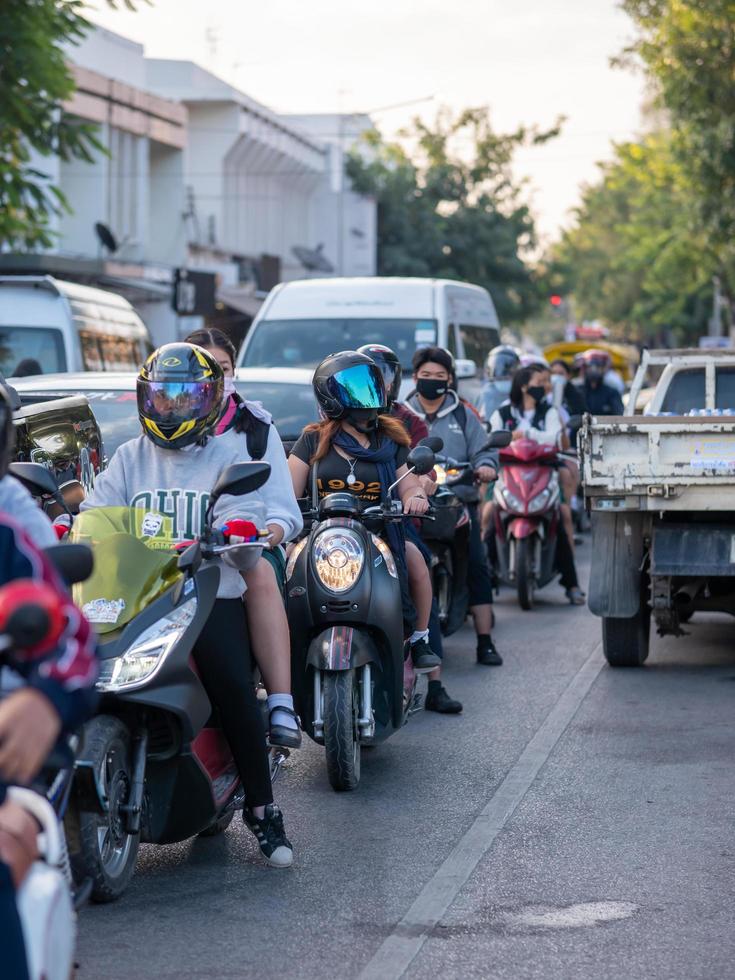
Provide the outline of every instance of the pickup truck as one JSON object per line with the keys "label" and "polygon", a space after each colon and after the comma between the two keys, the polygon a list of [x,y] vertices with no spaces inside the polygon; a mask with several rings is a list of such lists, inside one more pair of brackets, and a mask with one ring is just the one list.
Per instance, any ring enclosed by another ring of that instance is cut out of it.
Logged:
{"label": "pickup truck", "polygon": [[[630,414],[618,417],[585,417],[579,440],[585,498],[591,515],[593,555],[589,593],[590,610],[602,618],[603,651],[611,666],[640,666],[647,659],[652,616],[660,634],[684,635],[682,627],[697,610],[720,611],[735,615],[735,350],[668,350],[644,352],[628,401]],[[632,415],[639,393],[653,378],[657,381],[645,415]]]}

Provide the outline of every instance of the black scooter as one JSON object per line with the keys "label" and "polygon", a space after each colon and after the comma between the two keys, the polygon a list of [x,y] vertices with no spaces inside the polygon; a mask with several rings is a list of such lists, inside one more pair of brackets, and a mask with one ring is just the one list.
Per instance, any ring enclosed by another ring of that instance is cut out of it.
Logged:
{"label": "black scooter", "polygon": [[[292,646],[292,681],[295,701],[305,731],[317,743],[325,746],[328,777],[334,790],[353,790],[359,785],[361,745],[374,745],[388,738],[406,722],[414,702],[416,677],[404,638],[401,596],[394,555],[379,534],[389,523],[406,520],[400,501],[363,508],[358,498],[349,493],[332,493],[317,503],[316,488],[312,486],[312,508],[304,514],[310,532],[292,550],[287,569],[287,604]],[[418,446],[408,456],[409,471],[421,475],[432,471],[435,456],[428,446]]]}
{"label": "black scooter", "polygon": [[[152,581],[155,597],[121,628],[100,636],[100,713],[85,727],[67,819],[69,847],[75,879],[91,878],[93,900],[110,901],[122,895],[133,874],[139,842],[164,844],[222,832],[244,803],[244,792],[229,748],[190,657],[193,646],[214,605],[221,572],[214,560],[237,548],[262,547],[263,536],[249,544],[230,544],[210,523],[215,501],[224,494],[243,496],[263,485],[271,472],[269,463],[253,462],[231,465],[220,477],[211,494],[203,535],[177,557],[150,547],[159,515],[146,513],[142,518],[142,541],[132,524],[126,531],[115,522],[134,521],[134,509],[102,508],[85,512],[75,527],[83,534],[88,515],[94,515],[102,525],[109,519],[110,535],[100,534],[97,562],[120,568],[113,582],[120,587],[127,578],[143,594]],[[91,604],[98,623],[110,623],[119,612],[121,590]],[[158,582],[170,582],[162,591]]]}
{"label": "black scooter", "polygon": [[[437,601],[442,635],[449,636],[464,624],[469,609],[469,592],[467,582],[469,554],[470,519],[467,507],[454,491],[460,486],[471,487],[474,483],[474,465],[468,461],[457,461],[445,456],[437,456],[437,473],[439,486],[431,498],[433,522],[422,525],[421,537],[432,554],[431,570],[434,594]],[[500,431],[491,434],[484,448],[504,448],[511,440],[511,433]]]}

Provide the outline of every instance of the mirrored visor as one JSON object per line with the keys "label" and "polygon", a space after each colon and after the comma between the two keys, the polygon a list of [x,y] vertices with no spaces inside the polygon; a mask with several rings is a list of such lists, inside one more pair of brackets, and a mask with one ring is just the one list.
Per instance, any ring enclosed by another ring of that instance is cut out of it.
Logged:
{"label": "mirrored visor", "polygon": [[374,364],[358,364],[336,373],[328,382],[327,386],[330,393],[345,408],[377,409],[382,407],[386,404],[385,387],[381,370]]}
{"label": "mirrored visor", "polygon": [[139,382],[138,393],[139,410],[146,416],[165,423],[181,422],[206,417],[220,402],[222,389],[222,385],[216,381],[196,382],[150,382]]}

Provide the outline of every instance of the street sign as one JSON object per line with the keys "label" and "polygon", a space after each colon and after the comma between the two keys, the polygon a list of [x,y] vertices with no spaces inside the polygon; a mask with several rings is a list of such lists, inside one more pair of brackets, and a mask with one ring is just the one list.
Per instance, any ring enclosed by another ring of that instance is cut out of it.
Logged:
{"label": "street sign", "polygon": [[179,315],[186,316],[212,314],[215,310],[216,275],[213,273],[189,270],[184,268],[179,268],[175,270],[172,298],[172,305],[175,312]]}

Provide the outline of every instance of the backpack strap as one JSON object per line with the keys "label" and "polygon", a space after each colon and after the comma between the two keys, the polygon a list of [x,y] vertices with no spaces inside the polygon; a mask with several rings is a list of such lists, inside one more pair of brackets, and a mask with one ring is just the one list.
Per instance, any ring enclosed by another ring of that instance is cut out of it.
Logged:
{"label": "backpack strap", "polygon": [[244,404],[240,403],[238,407],[237,414],[233,425],[236,430],[245,433],[248,453],[253,461],[260,461],[266,453],[270,429],[270,424],[256,417]]}

